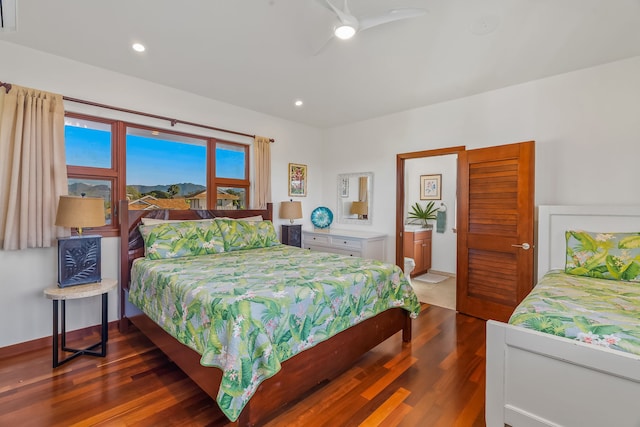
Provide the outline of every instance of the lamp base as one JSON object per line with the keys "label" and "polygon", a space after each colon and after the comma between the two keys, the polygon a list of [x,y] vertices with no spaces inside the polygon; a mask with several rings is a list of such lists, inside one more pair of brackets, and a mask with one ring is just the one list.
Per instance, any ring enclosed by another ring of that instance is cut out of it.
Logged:
{"label": "lamp base", "polygon": [[59,287],[64,287],[97,282],[101,282],[101,240],[102,236],[96,235],[82,235],[66,238],[58,238],[58,283]]}
{"label": "lamp base", "polygon": [[293,225],[289,225],[283,224],[282,227],[281,239],[282,243],[290,246],[301,247],[301,224]]}

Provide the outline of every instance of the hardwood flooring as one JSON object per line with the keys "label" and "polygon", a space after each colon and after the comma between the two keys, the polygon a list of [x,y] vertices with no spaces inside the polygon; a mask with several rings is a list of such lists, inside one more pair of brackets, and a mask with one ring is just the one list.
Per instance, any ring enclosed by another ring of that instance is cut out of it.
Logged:
{"label": "hardwood flooring", "polygon": [[[422,312],[414,322],[412,342],[403,345],[399,333],[365,355],[349,370],[334,380],[318,387],[270,421],[266,426],[484,426],[485,348],[485,322],[436,306],[423,305]],[[135,330],[124,335],[115,330],[110,331],[107,355],[105,359],[83,356],[55,369],[51,368],[51,347],[0,360],[0,426],[224,426],[228,424],[217,409],[217,405],[140,333]],[[98,340],[96,335],[80,341],[69,342],[68,345],[80,347],[86,342]]]}

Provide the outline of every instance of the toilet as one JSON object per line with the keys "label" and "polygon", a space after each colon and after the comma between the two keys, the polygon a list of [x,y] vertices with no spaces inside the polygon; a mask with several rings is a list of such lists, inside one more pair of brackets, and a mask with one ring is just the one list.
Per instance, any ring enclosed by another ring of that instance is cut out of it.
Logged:
{"label": "toilet", "polygon": [[413,258],[405,257],[404,260],[404,273],[407,279],[412,286],[410,275],[413,270],[414,270],[415,266],[415,262]]}

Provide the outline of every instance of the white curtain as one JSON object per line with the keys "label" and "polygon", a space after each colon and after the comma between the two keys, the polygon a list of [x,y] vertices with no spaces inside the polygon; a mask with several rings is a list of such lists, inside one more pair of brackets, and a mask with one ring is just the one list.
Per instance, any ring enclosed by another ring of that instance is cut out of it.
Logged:
{"label": "white curtain", "polygon": [[267,203],[271,201],[271,160],[270,147],[271,143],[269,138],[258,136],[256,136],[254,140],[255,173],[254,192],[254,208],[259,209],[266,209]]}
{"label": "white curtain", "polygon": [[64,108],[62,96],[33,89],[13,85],[9,93],[0,87],[0,244],[3,250],[11,250],[38,247],[49,247],[55,244],[55,239],[64,235],[65,229],[54,226],[57,205],[59,196],[68,193],[64,137]]}

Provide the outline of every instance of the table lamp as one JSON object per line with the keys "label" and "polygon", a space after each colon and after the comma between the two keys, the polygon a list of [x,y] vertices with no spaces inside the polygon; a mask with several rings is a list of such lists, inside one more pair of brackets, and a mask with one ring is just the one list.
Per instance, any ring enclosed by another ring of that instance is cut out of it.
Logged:
{"label": "table lamp", "polygon": [[282,243],[292,246],[301,247],[301,224],[294,225],[294,220],[297,219],[302,218],[302,211],[301,202],[292,200],[281,202],[279,216],[282,219],[289,219],[290,223],[289,225],[283,224],[282,227],[281,237]]}
{"label": "table lamp", "polygon": [[65,196],[60,196],[55,223],[58,226],[77,229],[77,235],[64,238],[58,238],[58,286],[63,287],[97,282],[101,282],[101,235],[83,235],[83,227],[97,227],[105,225],[105,214],[104,199],[91,197]]}
{"label": "table lamp", "polygon": [[358,215],[358,218],[361,219],[365,218],[368,214],[368,207],[367,202],[363,201],[355,201],[351,203],[350,214],[353,215]]}

